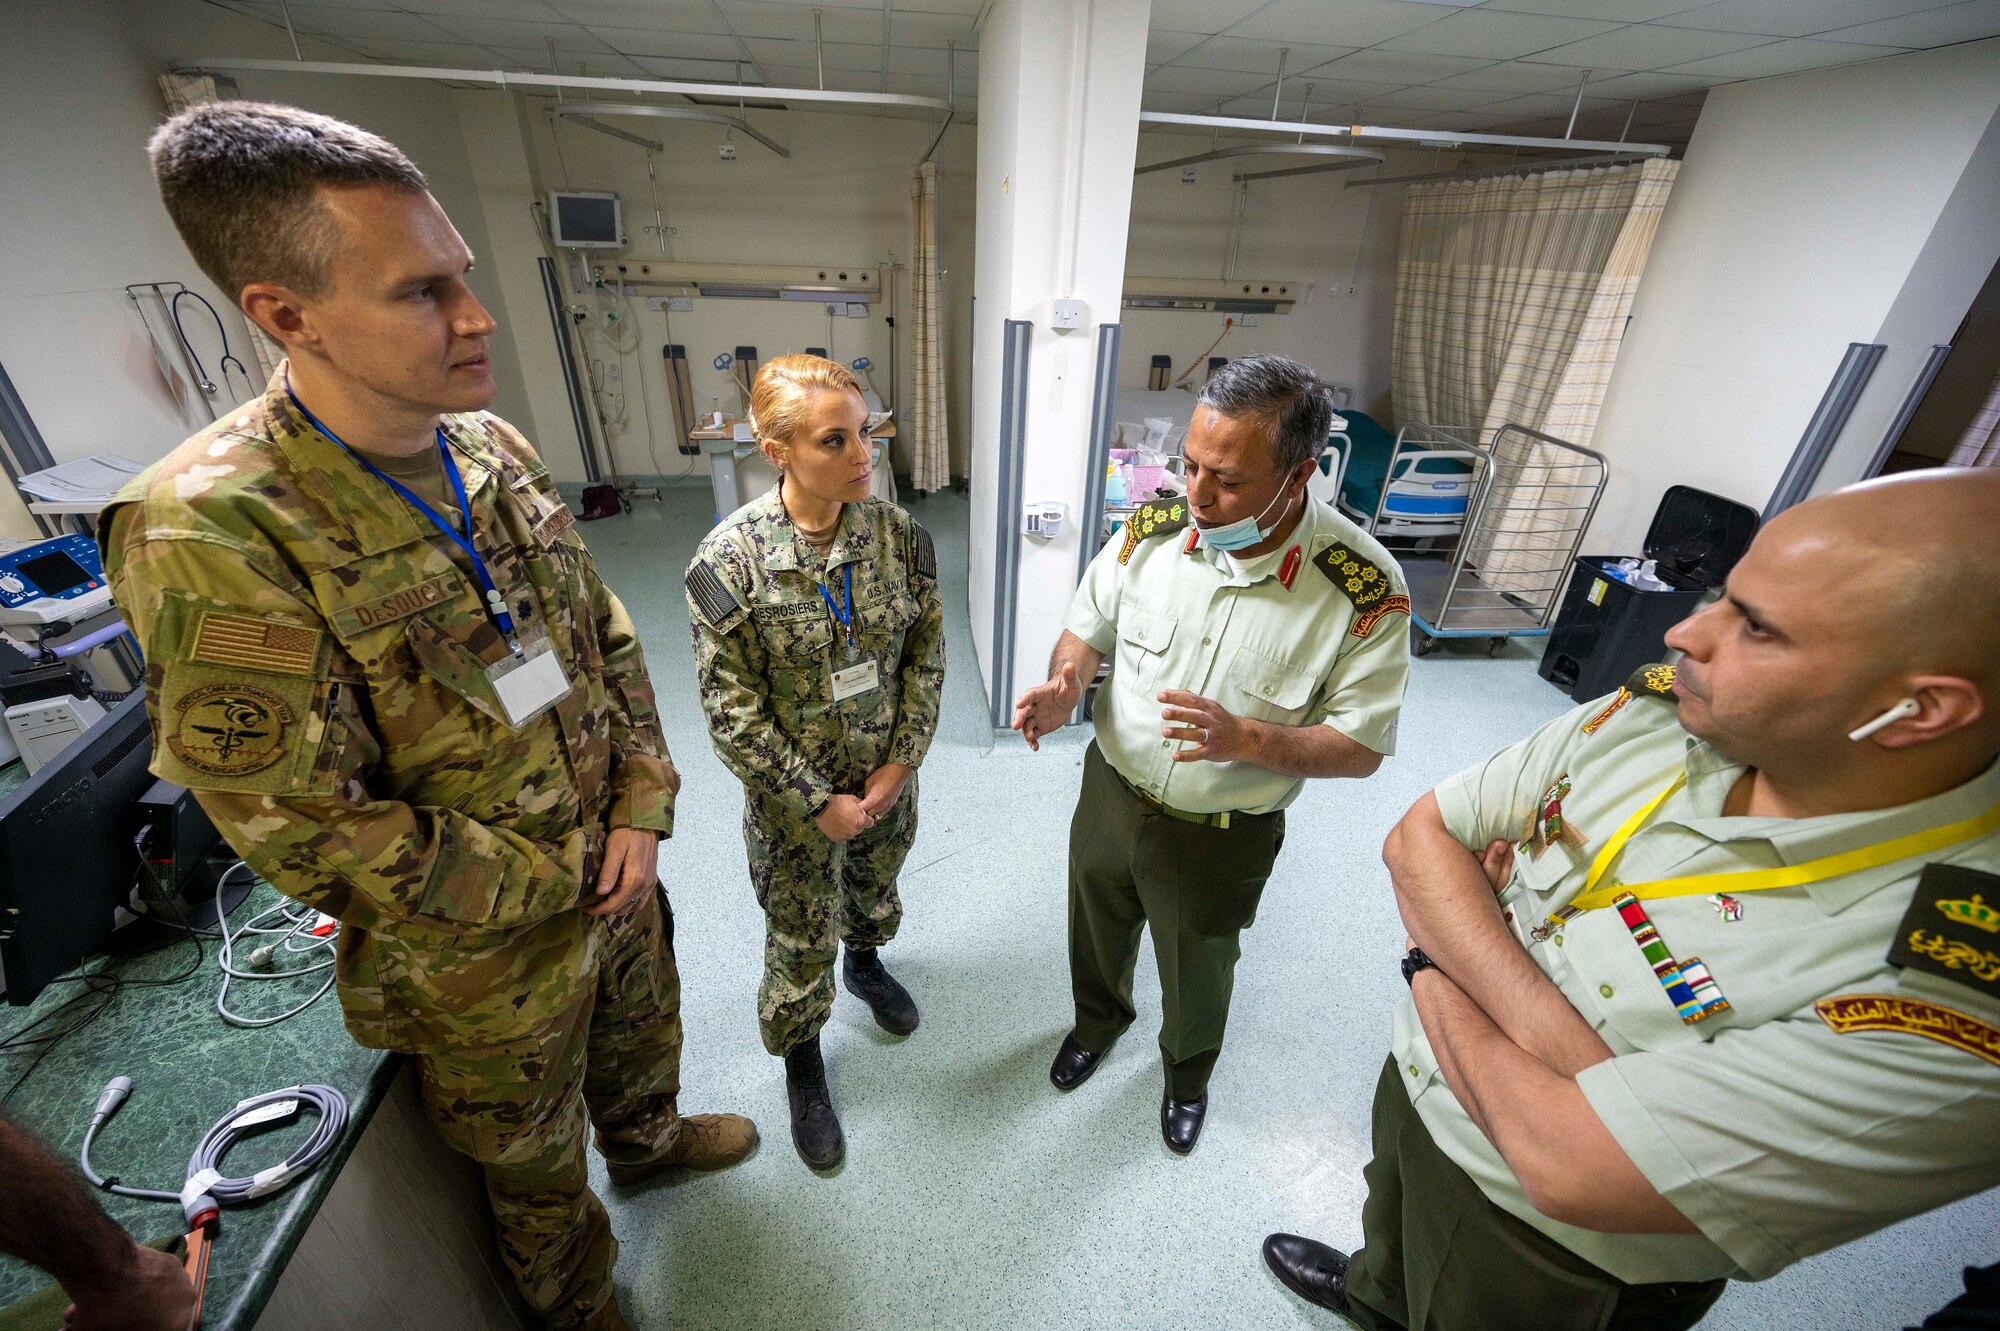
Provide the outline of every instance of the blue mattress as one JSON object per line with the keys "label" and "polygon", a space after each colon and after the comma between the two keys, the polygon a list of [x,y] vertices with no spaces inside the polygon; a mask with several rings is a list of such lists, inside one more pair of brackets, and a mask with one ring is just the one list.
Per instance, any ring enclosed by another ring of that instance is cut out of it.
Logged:
{"label": "blue mattress", "polygon": [[1341,500],[1345,506],[1371,520],[1378,508],[1395,444],[1394,435],[1365,413],[1351,409],[1338,413],[1348,422],[1347,435],[1350,442],[1346,467],[1341,486]]}

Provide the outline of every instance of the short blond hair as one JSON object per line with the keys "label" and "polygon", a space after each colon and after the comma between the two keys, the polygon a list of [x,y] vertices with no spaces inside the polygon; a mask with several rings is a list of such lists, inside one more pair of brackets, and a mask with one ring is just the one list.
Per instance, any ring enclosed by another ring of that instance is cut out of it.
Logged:
{"label": "short blond hair", "polygon": [[812,393],[821,390],[850,391],[861,394],[859,383],[846,367],[830,359],[808,354],[788,354],[773,359],[762,366],[753,382],[750,399],[750,424],[759,441],[789,444],[802,422]]}

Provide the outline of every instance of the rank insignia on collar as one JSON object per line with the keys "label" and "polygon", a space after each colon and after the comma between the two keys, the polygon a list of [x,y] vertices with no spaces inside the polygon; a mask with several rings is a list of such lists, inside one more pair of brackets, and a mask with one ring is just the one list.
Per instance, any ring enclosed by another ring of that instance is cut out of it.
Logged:
{"label": "rank insignia on collar", "polygon": [[1632,694],[1628,688],[1621,687],[1610,703],[1606,706],[1582,727],[1582,733],[1593,734],[1600,728],[1621,708],[1631,699]]}
{"label": "rank insignia on collar", "polygon": [[1729,923],[1739,922],[1743,919],[1744,909],[1741,899],[1726,893],[1715,893],[1707,899],[1717,911],[1724,922]]}
{"label": "rank insignia on collar", "polygon": [[1302,546],[1295,544],[1287,551],[1277,575],[1280,582],[1287,590],[1291,590],[1302,562]]}
{"label": "rank insignia on collar", "polygon": [[1566,772],[1544,792],[1529,815],[1520,843],[1520,847],[1536,859],[1552,844],[1560,843],[1574,850],[1584,845],[1585,838],[1564,815],[1561,802],[1571,792],[1572,786]]}

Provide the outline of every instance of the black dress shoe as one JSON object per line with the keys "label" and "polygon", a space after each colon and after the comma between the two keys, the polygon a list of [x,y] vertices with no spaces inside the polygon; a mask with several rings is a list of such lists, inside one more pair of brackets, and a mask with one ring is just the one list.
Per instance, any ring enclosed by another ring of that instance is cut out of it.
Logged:
{"label": "black dress shoe", "polygon": [[1065,1036],[1050,1068],[1049,1075],[1052,1084],[1059,1090],[1070,1091],[1084,1082],[1092,1075],[1102,1056],[1101,1051],[1096,1053],[1085,1050],[1072,1033]]}
{"label": "black dress shoe", "polygon": [[908,991],[885,970],[875,949],[857,949],[849,947],[843,951],[843,981],[846,988],[868,1005],[878,1026],[897,1036],[912,1034],[919,1024],[918,1008]]}
{"label": "black dress shoe", "polygon": [[1205,1095],[1199,1098],[1183,1101],[1164,1095],[1161,1106],[1161,1129],[1166,1145],[1176,1153],[1184,1155],[1192,1151],[1200,1135],[1208,1102]]}
{"label": "black dress shoe", "polygon": [[1287,1233],[1274,1233],[1265,1240],[1262,1251],[1267,1265],[1289,1290],[1312,1304],[1346,1315],[1350,1308],[1344,1290],[1344,1282],[1349,1263],[1349,1256],[1317,1241]]}

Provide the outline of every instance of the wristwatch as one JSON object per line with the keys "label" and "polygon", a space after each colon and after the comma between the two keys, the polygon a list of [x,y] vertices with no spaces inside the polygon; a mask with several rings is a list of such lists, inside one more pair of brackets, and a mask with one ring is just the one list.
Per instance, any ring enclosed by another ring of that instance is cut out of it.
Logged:
{"label": "wristwatch", "polygon": [[1413,946],[1400,963],[1401,973],[1407,985],[1413,982],[1414,975],[1421,970],[1435,968],[1437,964],[1420,948]]}

